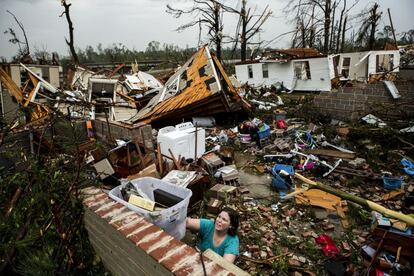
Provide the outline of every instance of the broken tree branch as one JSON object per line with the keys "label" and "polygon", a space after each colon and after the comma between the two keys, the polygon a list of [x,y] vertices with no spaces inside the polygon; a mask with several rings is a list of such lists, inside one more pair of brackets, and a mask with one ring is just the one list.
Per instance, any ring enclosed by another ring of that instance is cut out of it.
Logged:
{"label": "broken tree branch", "polygon": [[74,43],[74,39],[73,30],[74,30],[72,21],[70,15],[70,11],[69,11],[71,4],[72,3],[68,4],[67,5],[66,0],[62,0],[61,3],[65,10],[61,15],[62,17],[64,13],[65,14],[68,24],[69,29],[69,33],[70,37],[69,42],[65,37],[65,40],[70,49],[71,55],[72,55],[72,59],[75,64],[79,64],[79,60],[75,50]]}
{"label": "broken tree branch", "polygon": [[25,55],[30,55],[30,50],[27,36],[23,25],[16,17],[13,13],[8,10],[7,11],[8,13],[13,16],[14,19],[22,31],[25,39],[26,51]]}
{"label": "broken tree branch", "polygon": [[406,223],[409,225],[414,226],[414,218],[404,214],[386,208],[378,204],[366,199],[344,192],[323,184],[319,182],[312,181],[297,173],[295,173],[295,177],[308,184],[314,187],[324,191],[335,195],[347,200],[354,202],[378,212],[390,217],[397,219]]}

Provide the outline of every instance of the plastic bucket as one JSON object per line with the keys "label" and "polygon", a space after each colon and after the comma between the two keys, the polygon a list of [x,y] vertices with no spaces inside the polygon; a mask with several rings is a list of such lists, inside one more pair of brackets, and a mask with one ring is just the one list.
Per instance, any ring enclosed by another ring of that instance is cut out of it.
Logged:
{"label": "plastic bucket", "polygon": [[125,182],[125,183],[116,187],[109,192],[109,197],[125,206],[129,209],[136,212],[144,217],[167,232],[172,236],[180,240],[185,236],[187,211],[190,199],[192,195],[192,191],[186,188],[173,185],[165,181],[150,177],[143,177],[130,181],[136,189],[138,188],[149,197],[149,199],[154,200],[154,190],[159,189],[184,199],[172,207],[159,211],[149,211],[131,204],[123,200],[120,189],[124,185],[129,182]]}
{"label": "plastic bucket", "polygon": [[279,172],[282,170],[286,171],[290,176],[294,174],[294,170],[293,166],[280,164],[275,164],[275,165],[272,169],[272,173],[273,177],[272,182],[272,187],[273,187],[279,190],[286,190],[290,189],[290,186],[283,177],[280,176]]}

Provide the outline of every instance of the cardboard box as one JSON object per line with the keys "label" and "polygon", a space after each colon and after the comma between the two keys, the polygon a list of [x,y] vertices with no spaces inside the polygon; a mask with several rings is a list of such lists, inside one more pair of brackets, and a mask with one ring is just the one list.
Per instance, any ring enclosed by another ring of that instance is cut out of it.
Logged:
{"label": "cardboard box", "polygon": [[227,202],[229,197],[238,195],[237,194],[237,187],[226,185],[221,184],[217,184],[211,188],[210,191],[210,195],[212,198],[216,198],[225,202]]}
{"label": "cardboard box", "polygon": [[223,204],[223,202],[218,199],[214,198],[211,198],[208,203],[207,207],[207,211],[212,214],[217,214],[219,213],[221,208]]}
{"label": "cardboard box", "polygon": [[155,202],[132,194],[127,202],[141,208],[149,211],[153,211],[155,207]]}

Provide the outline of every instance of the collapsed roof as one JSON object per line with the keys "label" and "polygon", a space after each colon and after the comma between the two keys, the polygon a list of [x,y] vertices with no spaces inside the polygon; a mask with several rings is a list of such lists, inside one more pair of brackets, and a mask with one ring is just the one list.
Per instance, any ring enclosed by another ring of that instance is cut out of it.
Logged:
{"label": "collapsed roof", "polygon": [[191,116],[209,116],[220,113],[236,111],[241,109],[241,99],[222,66],[214,54],[210,53],[208,47],[204,46],[189,59],[167,82],[164,87],[131,121],[149,123],[160,120],[167,119],[178,119]]}

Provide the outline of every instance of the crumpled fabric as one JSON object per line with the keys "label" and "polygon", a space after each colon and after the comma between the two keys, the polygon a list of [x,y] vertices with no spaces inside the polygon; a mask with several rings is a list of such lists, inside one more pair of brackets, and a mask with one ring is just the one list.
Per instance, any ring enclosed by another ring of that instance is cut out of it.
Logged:
{"label": "crumpled fabric", "polygon": [[277,128],[280,129],[287,129],[287,127],[286,122],[282,119],[280,119],[276,121]]}
{"label": "crumpled fabric", "polygon": [[403,168],[404,172],[411,176],[413,176],[414,174],[414,166],[412,162],[405,158],[404,157],[401,161],[401,165],[405,168]]}
{"label": "crumpled fabric", "polygon": [[339,250],[335,244],[332,238],[326,235],[322,234],[323,235],[319,235],[315,240],[316,243],[322,245],[322,249],[324,254],[328,257],[332,257],[339,253]]}

